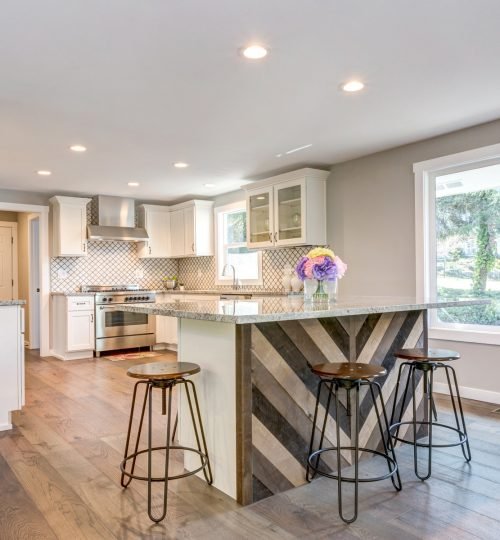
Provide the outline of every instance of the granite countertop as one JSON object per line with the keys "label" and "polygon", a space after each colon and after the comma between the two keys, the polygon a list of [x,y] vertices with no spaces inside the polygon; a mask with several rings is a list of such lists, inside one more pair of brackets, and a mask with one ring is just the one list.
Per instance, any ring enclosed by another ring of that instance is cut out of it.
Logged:
{"label": "granite countertop", "polygon": [[69,291],[54,291],[50,292],[51,296],[70,296],[68,297],[75,296],[95,296],[95,293],[93,292],[70,291]]}
{"label": "granite countertop", "polygon": [[[188,295],[211,295],[216,296],[232,294],[237,295],[269,296],[286,296],[287,293],[279,291],[265,290],[260,291],[244,289],[238,290],[217,290],[213,289],[209,290],[186,290],[182,291],[178,290],[160,289],[143,289],[129,292],[136,293],[146,292],[159,294]],[[94,296],[96,292],[66,291],[52,291],[50,296]]]}
{"label": "granite countertop", "polygon": [[290,297],[276,296],[266,298],[247,300],[214,300],[184,301],[180,299],[173,302],[161,303],[143,303],[122,305],[123,311],[145,313],[150,314],[192,319],[241,324],[334,317],[417,310],[444,307],[456,307],[472,305],[488,305],[490,300],[476,300],[419,302],[414,298],[386,297],[350,297],[334,303],[322,302],[305,303],[302,296]]}
{"label": "granite countertop", "polygon": [[26,300],[21,300],[15,299],[17,300],[4,300],[0,301],[0,306],[15,306],[24,305],[26,304]]}

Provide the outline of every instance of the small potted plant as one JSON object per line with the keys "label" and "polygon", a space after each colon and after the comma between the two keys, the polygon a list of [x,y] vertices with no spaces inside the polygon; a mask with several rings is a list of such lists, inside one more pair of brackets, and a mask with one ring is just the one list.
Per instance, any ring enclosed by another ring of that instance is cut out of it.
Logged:
{"label": "small potted plant", "polygon": [[175,276],[167,276],[163,277],[163,283],[165,288],[170,290],[175,289],[175,288],[177,284],[177,276],[173,275]]}

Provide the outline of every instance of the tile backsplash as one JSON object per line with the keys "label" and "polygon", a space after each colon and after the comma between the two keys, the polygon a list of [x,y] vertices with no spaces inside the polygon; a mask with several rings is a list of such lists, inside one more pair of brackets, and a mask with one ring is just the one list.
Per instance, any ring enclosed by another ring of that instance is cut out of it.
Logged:
{"label": "tile backsplash", "polygon": [[157,289],[162,288],[162,279],[165,275],[178,275],[178,261],[174,259],[140,259],[137,254],[137,244],[130,242],[111,241],[103,242],[92,241],[88,243],[88,255],[84,257],[60,257],[51,259],[51,291],[77,291],[82,284],[115,285],[126,283],[136,283],[145,289]]}
{"label": "tile backsplash", "polygon": [[[310,247],[302,247],[298,248],[284,248],[273,250],[264,250],[262,255],[263,273],[263,286],[245,286],[245,288],[256,290],[262,289],[279,291],[282,290],[282,285],[283,269],[287,266],[295,266],[300,257],[306,254],[310,249]],[[222,290],[230,288],[230,285],[226,286],[215,285],[215,257],[198,257],[194,258],[179,259],[179,280],[185,285],[186,289],[218,289]]]}
{"label": "tile backsplash", "polygon": [[[60,257],[51,259],[51,291],[77,291],[82,284],[97,284],[116,285],[124,283],[137,283],[144,289],[162,289],[162,277],[175,274],[187,289],[226,289],[231,286],[216,286],[215,281],[215,257],[200,257],[180,259],[140,259],[137,254],[137,245],[131,242],[95,242],[88,242],[88,255],[84,257]],[[263,286],[253,286],[248,289],[282,290],[283,267],[294,266],[299,258],[307,253],[310,247],[302,247],[263,251]]]}

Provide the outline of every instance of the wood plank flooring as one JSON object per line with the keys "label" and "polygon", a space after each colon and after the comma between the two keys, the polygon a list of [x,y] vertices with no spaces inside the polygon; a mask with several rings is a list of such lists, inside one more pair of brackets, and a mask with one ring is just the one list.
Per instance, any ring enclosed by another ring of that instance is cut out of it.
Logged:
{"label": "wood plank flooring", "polygon": [[[324,478],[263,500],[244,508],[197,478],[189,478],[170,483],[168,518],[160,525],[151,524],[146,513],[145,485],[133,481],[126,491],[120,487],[119,463],[122,457],[133,383],[124,373],[133,362],[98,359],[64,362],[28,353],[26,363],[26,408],[14,414],[15,430],[0,434],[0,536],[1,540],[40,539],[218,539],[294,539],[358,538],[383,539],[496,539],[500,538],[500,414],[491,412],[494,406],[466,400],[465,406],[474,461],[466,465],[459,448],[434,449],[432,479],[422,483],[413,476],[412,447],[399,447],[398,454],[404,484],[402,493],[396,493],[389,481],[361,485],[359,519],[348,527],[338,518],[336,483]],[[441,419],[450,420],[450,410],[445,399],[440,397],[438,404]],[[373,460],[363,465],[364,474],[386,466]],[[182,455],[174,456],[174,466],[180,470]],[[159,429],[154,437],[159,443],[162,435]]]}

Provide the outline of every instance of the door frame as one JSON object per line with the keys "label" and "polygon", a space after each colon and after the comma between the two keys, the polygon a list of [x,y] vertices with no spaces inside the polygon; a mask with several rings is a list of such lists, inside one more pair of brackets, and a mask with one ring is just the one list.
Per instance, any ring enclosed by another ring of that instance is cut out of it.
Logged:
{"label": "door frame", "polygon": [[0,202],[0,210],[7,211],[39,214],[40,269],[40,354],[42,357],[50,355],[50,268],[49,243],[49,205],[38,205],[4,202]]}
{"label": "door frame", "polygon": [[19,278],[18,269],[18,222],[12,222],[0,221],[0,227],[8,227],[12,229],[12,236],[13,240],[12,247],[12,276],[13,282],[12,289],[12,293],[14,300],[18,295],[18,282]]}
{"label": "door frame", "polygon": [[[29,315],[29,336],[28,349],[35,349],[40,348],[40,341],[41,337],[40,326],[40,289],[38,296],[38,310],[33,309],[34,305],[33,299],[36,298],[35,289],[33,282],[33,275],[35,267],[38,266],[38,283],[40,286],[41,278],[40,251],[40,214],[36,213],[27,215],[28,227],[28,239],[29,269],[29,300],[30,304]],[[33,257],[33,245],[32,232],[33,222],[38,219],[38,259],[35,261]],[[33,337],[34,334],[33,329],[38,327],[38,342],[34,342]]]}

